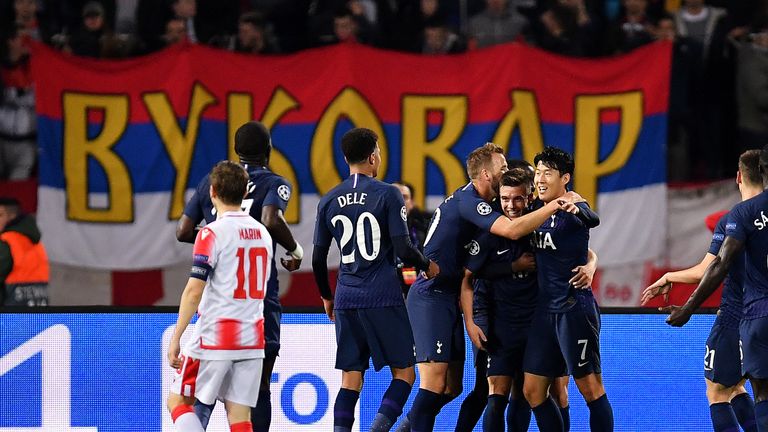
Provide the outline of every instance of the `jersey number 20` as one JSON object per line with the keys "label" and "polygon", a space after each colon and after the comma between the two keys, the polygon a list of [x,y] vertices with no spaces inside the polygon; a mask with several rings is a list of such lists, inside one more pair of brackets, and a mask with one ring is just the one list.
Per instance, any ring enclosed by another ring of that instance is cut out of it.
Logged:
{"label": "jersey number 20", "polygon": [[[355,262],[355,247],[348,253],[344,253],[346,247],[355,233],[357,248],[362,258],[368,261],[373,261],[378,255],[380,251],[381,241],[381,232],[379,223],[373,215],[369,212],[363,212],[358,218],[354,226],[350,218],[344,215],[337,215],[331,219],[331,223],[336,226],[337,222],[341,222],[342,228],[342,233],[339,245],[342,255],[341,260],[342,264],[349,264]],[[371,229],[371,237],[372,251],[368,251],[366,243],[365,222],[367,220]]]}
{"label": "jersey number 20", "polygon": [[246,259],[248,263],[247,281],[248,285],[248,297],[252,299],[264,299],[267,280],[266,275],[268,267],[268,251],[265,247],[247,248],[247,258],[245,248],[238,248],[237,253],[238,262],[237,275],[237,287],[234,293],[234,299],[246,299],[246,294],[245,285],[246,281],[245,277],[246,273],[245,265]]}

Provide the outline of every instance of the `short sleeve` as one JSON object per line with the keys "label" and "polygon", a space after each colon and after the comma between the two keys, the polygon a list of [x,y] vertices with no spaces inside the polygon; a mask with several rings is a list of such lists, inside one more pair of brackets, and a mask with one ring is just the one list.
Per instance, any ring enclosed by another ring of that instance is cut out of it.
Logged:
{"label": "short sleeve", "polygon": [[401,193],[394,187],[387,187],[387,193],[385,197],[386,216],[390,237],[392,238],[409,235],[407,224],[407,210]]}
{"label": "short sleeve", "polygon": [[[207,187],[208,183],[208,178],[207,176],[201,180],[191,198],[186,205],[183,213],[196,224],[200,223],[204,218],[204,212],[201,199],[201,193],[208,193]],[[200,189],[206,189],[203,191]]]}
{"label": "short sleeve", "polygon": [[329,248],[332,242],[332,233],[328,229],[326,224],[324,200],[321,200],[318,206],[317,214],[315,224],[315,228],[313,244],[317,246]]}
{"label": "short sleeve", "polygon": [[744,205],[747,202],[736,205],[731,211],[725,226],[725,236],[730,237],[743,242],[746,241],[750,227]]}
{"label": "short sleeve", "polygon": [[485,265],[488,258],[488,252],[495,249],[495,245],[489,232],[482,233],[472,240],[468,246],[468,257],[465,266],[467,269],[473,273],[478,273],[483,267]]}
{"label": "short sleeve", "polygon": [[292,193],[291,185],[283,177],[277,177],[267,192],[263,202],[263,206],[267,206],[271,205],[276,206],[285,212]]}
{"label": "short sleeve", "polygon": [[202,280],[207,280],[210,274],[215,267],[217,259],[216,248],[216,236],[213,230],[208,227],[205,227],[198,232],[193,248],[193,263],[190,276]]}
{"label": "short sleeve", "polygon": [[718,255],[720,249],[725,238],[726,225],[728,218],[727,214],[721,217],[716,225],[712,238],[708,252],[713,255]]}
{"label": "short sleeve", "polygon": [[486,231],[490,231],[490,229],[493,224],[502,214],[494,210],[492,205],[480,198],[467,195],[460,197],[459,208],[461,217],[480,228]]}

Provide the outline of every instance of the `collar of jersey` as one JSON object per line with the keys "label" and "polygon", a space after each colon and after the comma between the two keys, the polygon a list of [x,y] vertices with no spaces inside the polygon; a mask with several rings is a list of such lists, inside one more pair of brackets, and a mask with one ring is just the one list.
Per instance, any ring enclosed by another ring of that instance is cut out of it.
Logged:
{"label": "collar of jersey", "polygon": [[243,211],[226,211],[228,212],[221,213],[219,217],[221,218],[230,217],[238,217],[249,216],[248,214]]}

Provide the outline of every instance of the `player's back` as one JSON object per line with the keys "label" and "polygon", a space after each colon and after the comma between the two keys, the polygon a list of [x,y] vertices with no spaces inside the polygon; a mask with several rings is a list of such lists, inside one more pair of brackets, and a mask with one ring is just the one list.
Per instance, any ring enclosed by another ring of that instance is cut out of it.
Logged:
{"label": "player's back", "polygon": [[[585,265],[588,261],[589,230],[575,215],[559,210],[534,231],[532,240],[535,251],[539,286],[539,304],[552,312],[564,312],[570,309],[575,303],[572,296],[577,290],[568,282],[573,276],[572,270],[578,266]],[[591,290],[578,290],[578,292],[588,294]]]}
{"label": "player's back", "polygon": [[198,310],[199,316],[193,338],[188,346],[193,357],[205,359],[235,359],[263,357],[264,342],[263,319],[263,301],[266,291],[266,285],[270,276],[273,245],[271,237],[264,226],[244,212],[227,212],[199,232],[194,249],[196,266],[206,262],[211,269]]}
{"label": "player's back", "polygon": [[[407,236],[406,212],[400,192],[393,186],[362,174],[353,174],[322,198],[318,207],[318,230],[330,233],[340,250],[341,258],[335,295],[335,308],[340,309],[382,307],[402,305],[403,300],[396,268],[396,258],[390,238],[400,236]],[[327,242],[317,238],[324,236],[316,233],[316,244]]]}
{"label": "player's back", "polygon": [[474,239],[480,229],[489,231],[492,224],[501,214],[493,210],[492,206],[481,198],[470,182],[447,197],[434,212],[424,245],[424,253],[427,258],[436,262],[440,267],[440,274],[435,278],[428,280],[419,278],[412,288],[423,289],[429,289],[433,288],[458,293],[463,275],[465,265],[468,254],[476,253],[479,244]]}
{"label": "player's back", "polygon": [[744,318],[754,318],[768,316],[768,190],[756,196],[736,205],[729,215],[729,219],[726,225],[726,235],[745,243],[744,286]]}

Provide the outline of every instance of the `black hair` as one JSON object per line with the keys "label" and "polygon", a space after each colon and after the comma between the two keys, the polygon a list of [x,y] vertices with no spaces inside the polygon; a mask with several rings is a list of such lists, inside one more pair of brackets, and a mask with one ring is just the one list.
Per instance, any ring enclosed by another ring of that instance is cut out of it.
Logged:
{"label": "black hair", "polygon": [[17,214],[20,212],[20,203],[18,199],[11,197],[0,197],[0,207],[5,207],[10,213]]}
{"label": "black hair", "polygon": [[241,126],[235,133],[235,151],[243,162],[258,162],[266,164],[268,161],[270,152],[272,147],[270,134],[268,129],[261,123],[257,121],[250,121]]}
{"label": "black hair", "polygon": [[760,170],[763,177],[764,183],[768,182],[768,144],[763,147],[760,156]]}
{"label": "black hair", "polygon": [[532,176],[529,168],[523,168],[517,167],[507,171],[502,175],[500,183],[501,186],[516,187],[523,187],[527,195],[531,193],[532,181]]}
{"label": "black hair", "polygon": [[555,147],[547,146],[544,150],[536,155],[534,159],[534,165],[538,167],[539,161],[549,168],[558,170],[561,176],[569,174],[573,177],[574,169],[574,162],[572,156],[563,150]]}
{"label": "black hair", "polygon": [[518,169],[523,171],[528,177],[531,184],[533,184],[534,180],[534,174],[535,170],[533,166],[527,161],[520,159],[507,159],[508,169],[510,171]]}
{"label": "black hair", "polygon": [[241,15],[238,20],[238,23],[243,24],[249,24],[257,28],[263,29],[265,26],[265,21],[263,15],[258,12],[253,11],[251,12],[247,12]]}
{"label": "black hair", "polygon": [[378,141],[378,137],[376,133],[369,129],[363,128],[355,128],[350,130],[343,135],[341,145],[343,154],[349,164],[354,164],[362,162],[372,154],[374,153]]}

